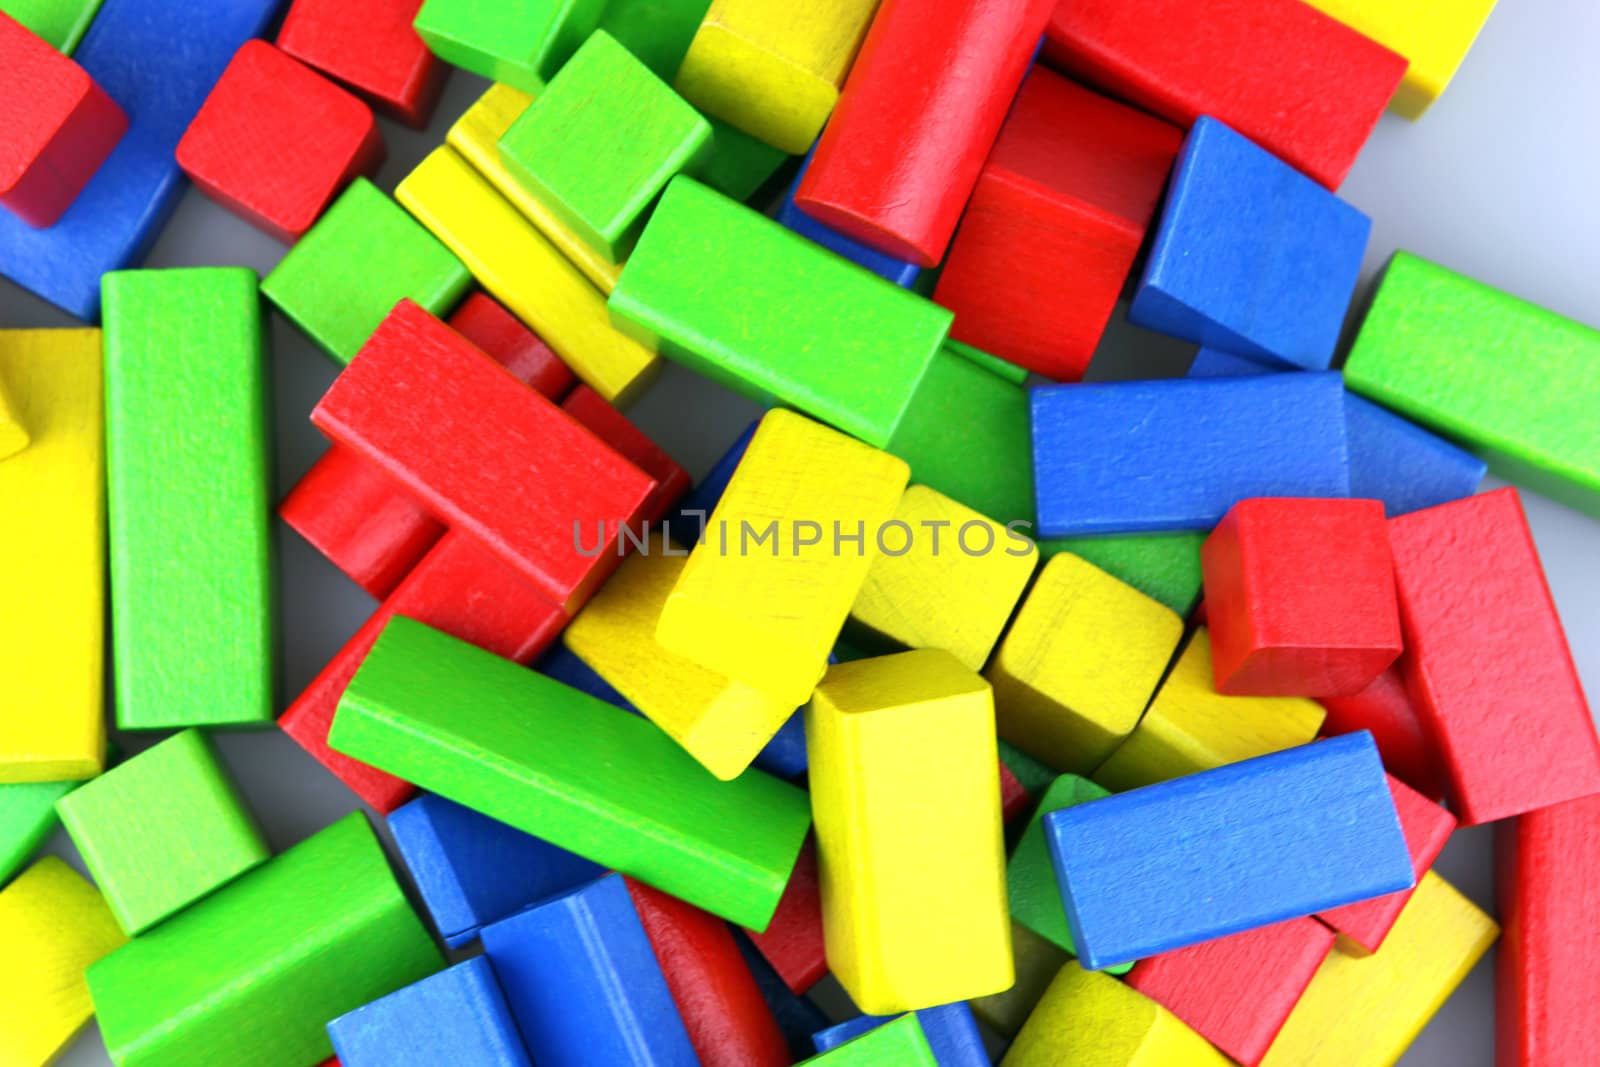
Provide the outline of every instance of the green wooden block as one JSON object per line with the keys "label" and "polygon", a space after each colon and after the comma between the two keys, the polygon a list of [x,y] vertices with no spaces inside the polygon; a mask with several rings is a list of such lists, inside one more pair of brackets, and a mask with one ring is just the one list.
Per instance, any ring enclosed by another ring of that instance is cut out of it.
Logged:
{"label": "green wooden block", "polygon": [[240,267],[112,272],[102,279],[106,396],[109,550],[117,723],[124,729],[266,723],[273,721],[274,585],[269,409],[265,390],[261,312],[255,272]]}
{"label": "green wooden block", "polygon": [[1401,251],[1388,267],[1344,369],[1349,388],[1415,420],[1482,456],[1503,477],[1593,516],[1600,513],[1600,332]]}
{"label": "green wooden block", "polygon": [[216,1067],[220,1064],[316,1064],[333,1055],[325,1024],[334,1018],[433,973],[443,965],[440,953],[406,900],[363,813],[350,814],[89,967],[86,977],[107,1049],[118,1067]]}
{"label": "green wooden block", "polygon": [[[0,784],[0,887],[4,886],[44,844],[59,823],[56,804],[59,799],[85,783],[78,781],[19,783]],[[116,754],[116,747],[108,743],[107,767]]]}
{"label": "green wooden block", "polygon": [[710,150],[711,124],[605,31],[596,31],[498,141],[500,157],[513,177],[583,241],[614,263],[621,261],[637,238],[647,210],[673,176],[694,166]]}
{"label": "green wooden block", "polygon": [[809,242],[791,230],[682,175],[670,183],[625,266],[609,302],[614,320],[641,340],[658,340],[661,353],[763,404],[785,403],[880,448],[889,442],[950,326],[951,313]]}
{"label": "green wooden block", "polygon": [[719,781],[651,722],[400,616],[389,622],[339,703],[330,738],[331,747],[608,867],[625,873],[743,926],[763,930],[776,907],[811,821],[805,792],[754,769],[731,781]]}
{"label": "green wooden block", "polygon": [[1050,539],[1039,542],[1042,559],[1046,560],[1061,552],[1071,552],[1171,608],[1181,616],[1187,617],[1199,599],[1203,581],[1199,551],[1207,535],[1203,532],[1153,533]]}
{"label": "green wooden block", "polygon": [[509,84],[530,93],[538,93],[599,24],[607,0],[425,0],[412,25],[434,55],[455,66],[490,79]]}
{"label": "green wooden block", "polygon": [[397,303],[407,297],[442,318],[471,286],[471,274],[454,254],[394,201],[365,178],[354,181],[264,280],[260,289],[272,303],[340,364],[347,364]]}
{"label": "green wooden block", "polygon": [[100,7],[101,0],[0,0],[0,9],[64,54],[71,55]]}
{"label": "green wooden block", "polygon": [[709,155],[700,165],[696,177],[707,186],[734,200],[746,202],[771,179],[791,156],[714,117],[705,116],[712,127],[712,142]]}
{"label": "green wooden block", "polygon": [[983,351],[970,345],[952,339],[947,341],[946,346],[949,350],[1020,386],[1025,385],[1029,376],[1027,369]]}
{"label": "green wooden block", "polygon": [[1000,759],[1029,793],[1035,803],[1059,776],[1059,772],[1001,738],[997,738]]}
{"label": "green wooden block", "polygon": [[826,1052],[803,1061],[802,1067],[940,1067],[916,1014],[912,1013],[880,1026]]}
{"label": "green wooden block", "polygon": [[630,51],[659,78],[671,84],[710,6],[710,0],[610,0],[598,25]]}

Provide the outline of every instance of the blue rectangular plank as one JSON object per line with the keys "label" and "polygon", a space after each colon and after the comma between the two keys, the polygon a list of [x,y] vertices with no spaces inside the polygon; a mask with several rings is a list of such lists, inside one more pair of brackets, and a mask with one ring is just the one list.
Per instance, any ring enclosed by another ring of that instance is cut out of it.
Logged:
{"label": "blue rectangular plank", "polygon": [[[985,1047],[973,1013],[965,1001],[914,1011],[939,1067],[992,1067],[992,1061]],[[892,1021],[900,1016],[876,1016],[862,1015],[819,1031],[812,1038],[817,1053],[827,1052]]]}
{"label": "blue rectangular plank", "polygon": [[777,218],[782,225],[803,237],[904,288],[913,288],[921,272],[920,267],[877,251],[851,239],[800,211],[795,203],[795,192],[811,163],[812,153],[808,153],[798,174],[786,193]]}
{"label": "blue rectangular plank", "polygon": [[432,1067],[446,1063],[459,1067],[533,1067],[488,960],[478,956],[405,987],[329,1022],[328,1033],[342,1067]]}

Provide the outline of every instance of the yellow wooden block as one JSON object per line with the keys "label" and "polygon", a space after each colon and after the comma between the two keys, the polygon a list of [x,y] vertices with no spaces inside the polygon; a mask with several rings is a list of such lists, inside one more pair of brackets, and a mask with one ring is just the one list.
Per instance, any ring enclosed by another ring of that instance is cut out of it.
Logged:
{"label": "yellow wooden block", "polygon": [[972,1000],[970,1006],[977,1018],[1002,1037],[1013,1038],[1018,1033],[1059,970],[1073,958],[1066,951],[1021,924],[1012,922],[1012,937],[1015,983],[1009,990]]}
{"label": "yellow wooden block", "polygon": [[0,966],[0,1065],[7,1067],[40,1067],[53,1061],[91,1017],[94,1011],[84,973],[89,966],[127,941],[98,890],[56,856],[46,856],[35,863],[0,893],[0,946],[4,962]]}
{"label": "yellow wooden block", "polygon": [[986,672],[994,688],[1000,736],[1058,771],[1089,775],[1135,727],[1182,637],[1183,622],[1171,609],[1071,553],[1059,553],[1046,564]]}
{"label": "yellow wooden block", "polygon": [[0,378],[0,459],[5,459],[23,450],[29,444],[30,436],[22,419],[16,404],[11,398],[3,378]]}
{"label": "yellow wooden block", "polygon": [[817,688],[805,720],[827,960],[832,971],[860,1010],[869,1014],[891,1014],[992,994],[1011,987],[1014,979],[992,702],[988,684],[947,652],[929,649],[836,665]]}
{"label": "yellow wooden block", "polygon": [[1093,775],[1095,782],[1114,791],[1124,791],[1308,743],[1315,738],[1327,713],[1320,703],[1302,698],[1225,696],[1215,692],[1209,632],[1198,628],[1134,731]]}
{"label": "yellow wooden block", "polygon": [[103,770],[105,743],[103,715],[104,661],[105,489],[101,338],[98,329],[0,331],[0,377],[9,385],[19,416],[32,430],[30,447],[0,464],[0,661],[0,783],[87,779]]}
{"label": "yellow wooden block", "polygon": [[1408,59],[1410,64],[1390,109],[1410,119],[1420,118],[1444,91],[1468,53],[1494,7],[1496,0],[1308,0],[1312,5]]}
{"label": "yellow wooden block", "polygon": [[1029,539],[925,486],[910,486],[902,497],[893,520],[904,525],[886,536],[885,549],[874,559],[851,611],[851,621],[877,637],[910,648],[943,648],[973,670],[981,670],[1027,585],[1039,558],[1036,545]]}
{"label": "yellow wooden block", "polygon": [[580,378],[612,403],[624,407],[643,389],[660,366],[658,356],[612,327],[604,297],[574,265],[453,149],[445,145],[429,155],[397,186],[396,199],[458,256],[480,283],[542,338]]}
{"label": "yellow wooden block", "polygon": [[834,108],[845,77],[877,6],[877,0],[810,0],[802,4],[775,3],[770,0],[713,0],[674,82],[678,92],[697,107],[792,155],[808,151]]}
{"label": "yellow wooden block", "polygon": [[657,637],[666,648],[716,672],[758,688],[778,704],[796,708],[808,700],[871,564],[881,526],[891,518],[910,474],[904,461],[802,416],[777,409],[763,419],[659,618]]}
{"label": "yellow wooden block", "polygon": [[1423,876],[1406,907],[1376,953],[1359,958],[1336,950],[1327,956],[1264,1058],[1261,1067],[1378,1067],[1396,1063],[1423,1028],[1494,942],[1499,932],[1497,923],[1431,870]]}

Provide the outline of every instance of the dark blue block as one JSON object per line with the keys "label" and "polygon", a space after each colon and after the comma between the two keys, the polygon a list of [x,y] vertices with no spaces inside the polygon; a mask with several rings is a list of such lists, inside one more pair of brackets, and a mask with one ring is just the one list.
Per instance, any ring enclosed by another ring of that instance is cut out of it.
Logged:
{"label": "dark blue block", "polygon": [[531,1062],[488,961],[479,956],[421,980],[331,1021],[326,1027],[342,1067],[436,1067],[442,1064],[464,1067],[531,1067]]}
{"label": "dark blue block", "polygon": [[609,683],[567,648],[563,642],[557,642],[534,666],[535,670],[570,687],[586,693],[610,704],[636,714],[637,710]]}
{"label": "dark blue block", "polygon": [[920,267],[884,254],[859,243],[805,214],[795,204],[795,192],[811,163],[812,153],[808,153],[794,182],[787,191],[776,221],[797,234],[904,288],[912,288],[920,274]]}
{"label": "dark blue block", "polygon": [[98,319],[101,274],[137,264],[152,245],[186,185],[173,156],[180,138],[239,46],[265,29],[278,5],[277,0],[208,0],[200,4],[175,3],[171,0],[105,0],[73,57],[129,116],[130,130],[56,225],[42,230],[27,226],[10,213],[0,210],[0,273],[82,320]]}
{"label": "dark blue block", "polygon": [[1212,348],[1201,348],[1197,354],[1187,373],[1188,378],[1239,377],[1278,372],[1285,370],[1281,365],[1270,365],[1262,361]]}
{"label": "dark blue block", "polygon": [[[914,1011],[939,1067],[992,1067],[992,1061],[987,1052],[970,1007],[963,1002]],[[899,1016],[882,1017],[862,1015],[817,1032],[812,1039],[817,1053],[826,1052],[891,1021]]]}
{"label": "dark blue block", "polygon": [[1371,219],[1311,179],[1213,118],[1203,117],[1193,127],[1180,154],[1149,259],[1128,314],[1133,323],[1201,344],[1306,369],[1326,369],[1334,355],[1371,231]]}
{"label": "dark blue block", "polygon": [[423,794],[394,811],[386,820],[439,933],[450,947],[460,947],[476,939],[481,927],[509,916],[529,905],[561,894],[601,876],[605,868],[440,796]]}
{"label": "dark blue block", "polygon": [[1240,500],[1261,496],[1349,497],[1350,477],[1342,379],[1336,372],[1274,374],[1235,378],[1190,379],[1042,386],[1030,391],[1039,536],[1049,537],[1212,528]]}
{"label": "dark blue block", "polygon": [[483,929],[482,941],[532,1059],[540,1067],[698,1067],[698,1059],[621,875],[613,874]]}
{"label": "dark blue block", "polygon": [[698,542],[704,528],[744,455],[759,424],[758,420],[747,427],[721,457],[706,476],[683,498],[678,512],[668,517],[668,533],[678,544],[691,547]]}
{"label": "dark blue block", "polygon": [[803,715],[802,710],[797,710],[784,724],[777,733],[756,756],[754,762],[756,766],[774,775],[787,779],[797,778],[807,772],[808,764]]}
{"label": "dark blue block", "polygon": [[808,1057],[813,1050],[812,1036],[830,1024],[826,1016],[810,999],[793,993],[743,931],[735,929],[734,936],[742,957],[749,968],[768,1007],[779,1026],[792,1056],[797,1062]]}
{"label": "dark blue block", "polygon": [[1049,813],[1042,820],[1079,959],[1089,969],[1097,969],[1413,887],[1412,862],[1372,735],[1362,731],[1225,766]]}

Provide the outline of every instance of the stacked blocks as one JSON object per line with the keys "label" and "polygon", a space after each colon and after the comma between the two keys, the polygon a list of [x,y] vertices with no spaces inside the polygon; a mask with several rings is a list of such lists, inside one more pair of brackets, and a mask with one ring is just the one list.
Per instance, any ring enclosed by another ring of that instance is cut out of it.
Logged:
{"label": "stacked blocks", "polygon": [[275,42],[287,54],[351,88],[374,106],[410,126],[425,126],[443,86],[446,67],[437,61],[412,26],[421,0],[293,0]]}
{"label": "stacked blocks", "polygon": [[776,217],[782,225],[809,240],[904,288],[912,288],[921,274],[921,267],[877,251],[837,232],[799,210],[793,199],[810,165],[809,153],[794,181],[787,193]]}
{"label": "stacked blocks", "polygon": [[447,1062],[465,1067],[532,1067],[488,958],[477,957],[443,970],[328,1022],[328,1032],[342,1067],[420,1067]]}

